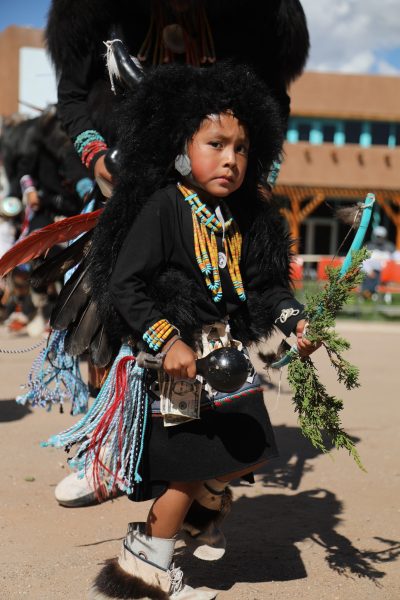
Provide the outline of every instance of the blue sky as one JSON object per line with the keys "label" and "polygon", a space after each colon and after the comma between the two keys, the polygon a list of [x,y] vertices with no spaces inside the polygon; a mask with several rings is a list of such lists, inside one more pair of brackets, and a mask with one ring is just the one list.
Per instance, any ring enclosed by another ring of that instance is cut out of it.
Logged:
{"label": "blue sky", "polygon": [[[312,70],[345,72],[350,73],[376,73],[388,75],[400,75],[400,17],[399,0],[336,0],[302,0],[309,26],[312,46],[308,68]],[[43,27],[51,0],[1,0],[0,21],[0,31],[12,24]]]}
{"label": "blue sky", "polygon": [[36,27],[42,27],[45,25],[47,12],[50,5],[50,0],[1,0],[0,21],[0,31],[11,25],[26,25]]}

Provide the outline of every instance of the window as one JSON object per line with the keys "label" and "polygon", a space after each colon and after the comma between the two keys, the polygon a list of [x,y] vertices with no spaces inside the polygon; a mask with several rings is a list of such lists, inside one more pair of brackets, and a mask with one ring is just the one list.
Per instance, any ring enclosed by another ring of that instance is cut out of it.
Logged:
{"label": "window", "polygon": [[328,143],[334,141],[334,138],[336,129],[335,125],[330,124],[326,124],[322,126],[323,141]]}
{"label": "window", "polygon": [[299,141],[309,141],[310,132],[311,128],[311,125],[306,123],[301,123],[298,125]]}
{"label": "window", "polygon": [[362,123],[359,121],[346,121],[345,124],[345,140],[346,144],[359,144],[361,132],[361,127]]}
{"label": "window", "polygon": [[389,123],[385,122],[371,122],[371,140],[373,145],[382,145],[387,146],[389,139],[390,127]]}
{"label": "window", "polygon": [[395,144],[396,146],[400,146],[400,124],[397,124],[395,128]]}

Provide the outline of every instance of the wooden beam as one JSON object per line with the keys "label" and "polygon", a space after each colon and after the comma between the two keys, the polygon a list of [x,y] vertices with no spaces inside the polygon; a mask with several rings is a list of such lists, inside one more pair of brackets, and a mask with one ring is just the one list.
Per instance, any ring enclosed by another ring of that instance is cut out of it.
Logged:
{"label": "wooden beam", "polygon": [[[396,239],[395,243],[396,245],[396,249],[400,250],[400,211],[394,211],[391,205],[387,201],[381,194],[377,194],[376,198],[378,203],[384,211],[389,218],[393,223],[396,229]],[[395,203],[396,206],[400,206],[400,196]]]}
{"label": "wooden beam", "polygon": [[312,212],[325,201],[325,194],[321,191],[319,191],[302,209],[300,214],[301,222],[305,220]]}

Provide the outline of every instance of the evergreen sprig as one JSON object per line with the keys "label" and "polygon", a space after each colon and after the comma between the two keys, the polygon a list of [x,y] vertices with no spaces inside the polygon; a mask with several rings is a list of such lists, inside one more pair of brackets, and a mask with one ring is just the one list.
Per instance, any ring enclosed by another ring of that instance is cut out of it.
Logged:
{"label": "evergreen sprig", "polygon": [[[328,281],[322,290],[312,295],[307,295],[305,310],[308,319],[307,338],[314,343],[321,343],[325,349],[332,365],[336,371],[338,380],[349,390],[359,386],[359,369],[342,357],[342,352],[350,348],[350,344],[334,330],[336,316],[348,300],[355,287],[361,283],[363,276],[361,265],[368,256],[368,251],[364,248],[353,253],[350,267],[344,276],[340,277],[340,268],[327,268]],[[302,432],[314,446],[324,452],[330,451],[325,442],[327,436],[333,447],[346,449],[361,469],[365,470],[353,441],[343,429],[339,414],[343,407],[343,400],[329,394],[325,386],[319,380],[317,370],[310,357],[302,358],[297,354],[288,367],[288,380],[293,392],[293,400]]]}

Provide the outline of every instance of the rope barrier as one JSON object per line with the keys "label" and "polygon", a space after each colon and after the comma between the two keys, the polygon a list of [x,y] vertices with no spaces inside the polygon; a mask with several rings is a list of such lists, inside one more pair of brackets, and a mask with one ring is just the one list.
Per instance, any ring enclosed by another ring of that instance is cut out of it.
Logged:
{"label": "rope barrier", "polygon": [[48,340],[44,339],[37,343],[29,347],[20,349],[12,349],[0,348],[0,353],[9,354],[21,354],[29,352],[34,350],[38,348],[44,344],[44,343]]}

